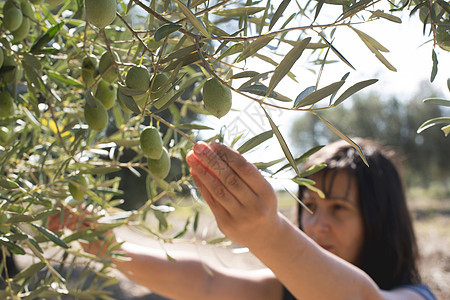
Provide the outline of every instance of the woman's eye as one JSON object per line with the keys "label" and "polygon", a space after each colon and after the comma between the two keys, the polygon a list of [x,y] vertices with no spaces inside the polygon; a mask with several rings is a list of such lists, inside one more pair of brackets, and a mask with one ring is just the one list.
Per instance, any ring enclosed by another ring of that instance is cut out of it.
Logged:
{"label": "woman's eye", "polygon": [[314,211],[315,207],[314,203],[312,202],[303,202],[304,205],[310,210]]}
{"label": "woman's eye", "polygon": [[343,205],[340,204],[336,204],[332,207],[336,210],[344,210],[347,208]]}

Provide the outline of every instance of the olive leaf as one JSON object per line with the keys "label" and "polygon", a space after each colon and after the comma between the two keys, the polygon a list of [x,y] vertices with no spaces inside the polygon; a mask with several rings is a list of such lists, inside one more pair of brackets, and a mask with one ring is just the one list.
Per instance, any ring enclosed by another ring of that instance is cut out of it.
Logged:
{"label": "olive leaf", "polygon": [[154,39],[155,41],[159,41],[167,36],[172,33],[178,31],[181,27],[182,29],[182,25],[169,23],[170,24],[165,24],[158,28],[155,33],[154,35]]}
{"label": "olive leaf", "polygon": [[349,25],[350,28],[357,33],[357,34],[360,38],[369,48],[371,47],[373,47],[378,50],[384,52],[389,52],[389,50],[383,46],[377,41],[373,38],[367,34]]}
{"label": "olive leaf", "polygon": [[268,120],[273,132],[276,136],[285,156],[289,162],[291,167],[293,168],[296,173],[296,174],[300,176],[300,173],[298,169],[294,159],[290,151],[288,146],[285,141],[278,128],[271,118],[270,116],[265,109],[261,106]]}
{"label": "olive leaf", "polygon": [[58,72],[51,70],[47,70],[47,74],[53,79],[64,84],[66,84],[77,87],[83,86],[82,85],[80,82],[73,78],[67,75],[68,74],[63,75]]}
{"label": "olive leaf", "polygon": [[428,120],[422,124],[420,126],[417,130],[418,135],[419,134],[425,130],[436,125],[441,124],[450,124],[450,117],[438,117],[436,118],[435,118]]}
{"label": "olive leaf", "polygon": [[321,100],[337,92],[342,86],[345,82],[343,79],[339,81],[331,84],[315,91],[311,93],[297,103],[297,105],[293,108],[298,108],[310,105],[312,105]]}
{"label": "olive leaf", "polygon": [[433,62],[431,75],[430,78],[430,82],[433,82],[437,74],[438,70],[438,61],[437,56],[433,48],[432,51],[432,62]]}
{"label": "olive leaf", "polygon": [[255,40],[247,46],[244,49],[241,54],[236,60],[235,62],[237,63],[251,56],[257,52],[259,50],[267,45],[274,37],[272,36],[263,36]]}
{"label": "olive leaf", "polygon": [[120,101],[129,109],[133,112],[137,114],[139,114],[141,113],[140,109],[133,98],[123,93],[122,89],[119,86],[118,92],[118,96]]}
{"label": "olive leaf", "polygon": [[296,43],[298,44],[292,48],[286,55],[280,63],[276,68],[271,78],[268,88],[267,94],[270,94],[278,84],[283,78],[290,70],[295,63],[300,57],[311,39],[311,37],[308,37]]}
{"label": "olive leaf", "polygon": [[313,214],[313,213],[299,198],[291,192],[285,187],[283,186],[286,192],[288,192],[290,195],[292,197],[301,205],[303,209],[305,209],[308,213]]}
{"label": "olive leaf", "polygon": [[423,100],[424,103],[429,104],[444,106],[450,107],[450,100],[437,98],[428,98]]}
{"label": "olive leaf", "polygon": [[359,37],[369,49],[371,52],[375,54],[376,58],[382,62],[388,69],[395,72],[397,71],[395,67],[390,64],[387,60],[380,52],[380,51],[385,52],[389,52],[389,50],[387,49],[374,39],[369,36],[366,34],[356,29],[351,26],[348,26],[356,32]]}
{"label": "olive leaf", "polygon": [[46,266],[46,263],[42,262],[38,262],[38,263],[33,264],[20,271],[20,272],[13,277],[13,280],[16,281],[21,279],[30,277],[37,273],[39,271],[44,267]]}
{"label": "olive leaf", "polygon": [[285,102],[291,102],[292,100],[287,97],[283,95],[273,91],[268,95],[267,96],[268,87],[262,84],[256,84],[249,86],[241,87],[237,90],[250,93],[260,96],[266,96],[270,98]]}
{"label": "olive leaf", "polygon": [[46,228],[43,227],[38,225],[32,224],[31,225],[36,229],[44,236],[49,240],[56,244],[57,245],[65,249],[67,249],[70,247],[54,233]]}
{"label": "olive leaf", "polygon": [[366,165],[369,166],[369,165],[361,148],[361,147],[344,134],[338,130],[338,129],[325,119],[318,114],[314,112],[312,113],[315,115],[337,135],[342,139],[349,143],[358,153],[361,158]]}
{"label": "olive leaf", "polygon": [[377,11],[373,11],[371,16],[368,18],[370,19],[378,17],[380,17],[393,22],[398,23],[402,23],[402,20],[398,17],[391,14],[386,13],[380,10],[375,10]]}
{"label": "olive leaf", "polygon": [[251,138],[238,148],[237,151],[242,154],[245,153],[259,145],[273,136],[273,132],[272,130],[268,130],[255,136]]}
{"label": "olive leaf", "polygon": [[225,10],[219,10],[211,12],[213,14],[225,17],[242,17],[252,15],[257,13],[265,9],[265,7],[259,7],[247,6],[245,7],[236,8]]}
{"label": "olive leaf", "polygon": [[269,25],[269,30],[271,30],[275,24],[283,14],[290,2],[290,0],[283,0],[277,9],[272,17],[271,21]]}
{"label": "olive leaf", "polygon": [[[320,145],[312,148],[298,157],[294,159],[296,165],[298,165],[308,160],[310,156],[318,151],[325,146],[321,145]],[[274,175],[287,168],[291,165],[289,163],[284,165],[272,174]],[[305,176],[300,176],[303,177]]]}
{"label": "olive leaf", "polygon": [[319,34],[321,37],[325,42],[338,57],[351,68],[354,70],[356,70],[352,65],[337,49],[329,42],[327,40],[320,32]]}
{"label": "olive leaf", "polygon": [[308,87],[304,90],[297,96],[295,101],[294,103],[294,107],[296,107],[300,101],[310,94],[314,92],[316,88],[315,86],[311,86],[309,87]]}
{"label": "olive leaf", "polygon": [[57,24],[48,29],[45,33],[38,38],[31,47],[29,52],[35,54],[43,53],[42,52],[42,47],[43,47],[48,44],[64,25],[66,23],[62,22],[61,22]]}
{"label": "olive leaf", "polygon": [[343,102],[345,100],[349,97],[362,89],[375,83],[379,80],[377,79],[369,79],[371,80],[367,80],[359,82],[355,84],[349,88],[342,94],[338,98],[334,103],[333,105],[336,106]]}
{"label": "olive leaf", "polygon": [[211,37],[205,26],[202,21],[199,20],[190,10],[186,5],[179,0],[175,0],[182,12],[186,17],[194,28],[196,29],[207,38],[211,38]]}

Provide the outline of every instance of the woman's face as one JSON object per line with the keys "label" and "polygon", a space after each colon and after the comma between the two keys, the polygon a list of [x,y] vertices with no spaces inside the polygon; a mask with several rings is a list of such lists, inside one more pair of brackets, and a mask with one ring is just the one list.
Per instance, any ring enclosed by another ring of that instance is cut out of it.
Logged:
{"label": "woman's face", "polygon": [[324,178],[321,172],[311,177],[316,182],[316,186],[322,190],[325,194],[325,198],[320,198],[318,194],[309,190],[305,190],[303,200],[304,204],[314,213],[312,214],[303,209],[301,217],[301,226],[306,234],[322,247],[343,259],[357,266],[362,248],[364,237],[363,223],[360,208],[358,189],[356,179],[351,176],[345,171],[339,171],[335,172],[331,171]]}

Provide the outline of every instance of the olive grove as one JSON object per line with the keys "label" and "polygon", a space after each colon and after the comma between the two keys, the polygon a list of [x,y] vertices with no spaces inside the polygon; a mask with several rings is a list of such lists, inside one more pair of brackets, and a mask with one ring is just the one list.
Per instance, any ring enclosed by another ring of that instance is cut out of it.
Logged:
{"label": "olive grove", "polygon": [[[166,242],[179,238],[188,230],[197,230],[198,213],[194,204],[183,231],[169,237],[163,234],[167,226],[166,216],[173,210],[169,200],[188,194],[199,201],[184,159],[201,131],[210,140],[223,140],[223,133],[192,119],[203,114],[219,118],[227,114],[232,106],[232,95],[241,95],[249,102],[256,102],[272,128],[253,137],[233,135],[231,146],[244,153],[271,138],[279,143],[285,155],[284,161],[267,159],[257,165],[266,175],[276,178],[277,170],[270,167],[279,164],[294,171],[293,181],[313,189],[314,185],[298,167],[317,147],[295,158],[267,109],[308,112],[325,124],[327,128],[359,149],[347,135],[323,117],[320,112],[337,106],[359,91],[376,84],[377,78],[348,79],[355,69],[344,50],[333,46],[336,31],[344,30],[354,32],[354,38],[362,42],[389,71],[395,71],[395,62],[388,61],[388,45],[382,45],[359,26],[369,22],[402,22],[402,18],[421,18],[424,33],[433,45],[431,82],[438,73],[439,55],[447,55],[450,48],[450,5],[444,0],[404,0],[386,1],[374,0],[245,1],[227,0],[222,1],[66,0],[9,0],[0,2],[0,212],[0,299],[30,299],[70,295],[78,299],[110,299],[106,287],[117,282],[108,272],[115,267],[111,260],[98,258],[77,247],[77,242],[100,240],[107,244],[103,234],[112,228],[127,224]],[[146,203],[136,209],[127,212],[117,207],[123,203],[120,171],[125,169],[144,178]],[[48,218],[59,215],[62,221],[67,211],[92,225],[73,232],[49,229]],[[302,63],[302,76],[314,77],[316,84],[303,90],[294,100],[283,94],[283,82],[300,80],[295,68]],[[82,277],[76,286],[66,285],[69,273],[60,272],[63,266],[77,265],[81,262],[90,278]],[[16,273],[8,269],[7,260],[12,256],[33,256],[34,263]],[[332,60],[342,65],[343,74],[338,74],[333,82],[321,82],[321,74]],[[440,117],[425,122],[419,131],[439,124],[446,136],[450,130],[450,118]],[[261,73],[246,61],[260,61],[271,68]],[[117,244],[109,244],[107,249],[111,257],[120,257]],[[431,104],[449,106],[449,100],[427,99]],[[145,219],[151,214],[157,217],[158,224],[148,224]],[[86,207],[93,213],[84,214]]]}

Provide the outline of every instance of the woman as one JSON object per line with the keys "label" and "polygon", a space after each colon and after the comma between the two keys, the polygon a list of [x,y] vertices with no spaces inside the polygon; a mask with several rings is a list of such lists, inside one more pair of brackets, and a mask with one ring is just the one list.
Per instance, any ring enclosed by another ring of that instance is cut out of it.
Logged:
{"label": "woman", "polygon": [[195,183],[210,207],[222,232],[232,240],[245,246],[269,268],[256,272],[247,272],[206,268],[198,259],[179,254],[170,253],[178,260],[172,263],[157,249],[148,249],[125,242],[122,246],[132,261],[116,263],[132,280],[149,288],[155,292],[173,299],[365,299],[405,299],[412,300],[435,299],[427,287],[421,284],[416,264],[417,252],[411,221],[406,206],[402,185],[396,169],[382,150],[373,143],[357,139],[364,152],[371,168],[366,167],[355,150],[344,142],[337,142],[323,148],[311,158],[311,163],[326,162],[328,167],[311,177],[325,194],[324,199],[312,191],[300,188],[300,197],[312,213],[299,209],[298,217],[299,227],[294,225],[278,212],[276,194],[270,185],[253,165],[245,160],[240,154],[220,143],[197,143],[187,157]]}

